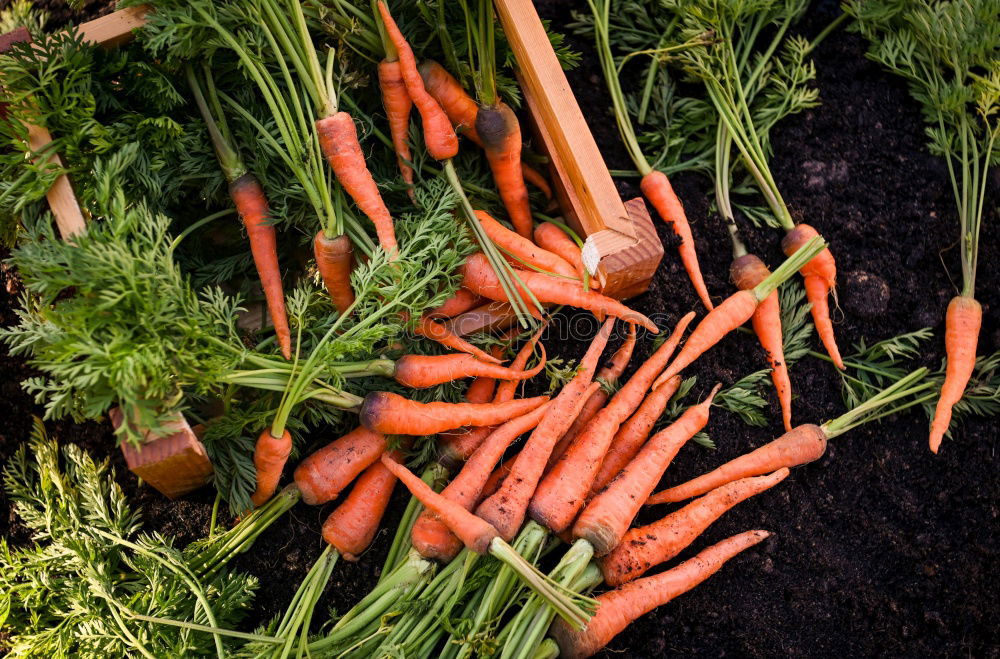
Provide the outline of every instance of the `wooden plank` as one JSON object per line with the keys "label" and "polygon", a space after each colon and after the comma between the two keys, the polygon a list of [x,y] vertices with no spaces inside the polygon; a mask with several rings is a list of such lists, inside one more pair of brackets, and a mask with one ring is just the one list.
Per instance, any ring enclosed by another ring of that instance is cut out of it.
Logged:
{"label": "wooden plank", "polygon": [[133,30],[140,28],[145,24],[145,17],[153,8],[149,5],[142,5],[116,11],[112,13],[84,23],[78,26],[79,33],[85,41],[107,47],[116,47],[130,40],[132,36]]}

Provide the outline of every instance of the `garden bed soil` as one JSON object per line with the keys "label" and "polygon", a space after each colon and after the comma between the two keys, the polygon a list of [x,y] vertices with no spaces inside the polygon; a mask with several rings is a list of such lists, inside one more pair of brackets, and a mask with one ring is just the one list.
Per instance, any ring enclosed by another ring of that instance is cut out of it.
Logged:
{"label": "garden bed soil", "polygon": [[[935,458],[927,448],[927,418],[914,411],[833,439],[824,459],[794,471],[786,483],[741,505],[708,530],[695,549],[749,528],[769,529],[773,537],[733,561],[704,585],[639,620],[608,647],[617,656],[702,655],[843,657],[848,656],[1000,656],[996,632],[1000,625],[1000,558],[996,541],[1000,514],[996,419],[970,420],[961,425]],[[943,313],[958,274],[957,221],[944,163],[926,152],[920,115],[902,83],[864,58],[864,44],[856,35],[838,31],[819,46],[814,55],[822,106],[782,121],[775,131],[774,173],[796,217],[811,222],[829,241],[838,261],[840,306],[836,328],[842,350],[927,326],[936,331],[922,362],[936,368],[942,359]],[[234,566],[262,579],[253,619],[260,622],[281,611],[323,547],[319,532],[328,509],[299,506],[271,528]],[[83,445],[97,456],[110,456],[123,487],[143,508],[147,526],[184,543],[207,533],[212,497],[209,488],[174,503],[138,483],[113,447],[109,424],[47,423],[51,435]],[[709,181],[697,176],[679,175],[674,187],[688,210],[708,288],[719,298],[728,292],[729,241],[723,225],[708,209]],[[713,451],[689,444],[672,465],[664,482],[678,483],[780,435],[780,423],[752,429],[724,410],[715,410],[707,430],[719,448]],[[632,167],[619,141],[599,70],[588,42],[570,38],[585,60],[569,77],[577,97],[587,98],[588,120],[610,168]],[[829,363],[808,356],[791,369],[797,422],[822,422],[843,412],[837,375]],[[30,432],[31,416],[41,412],[17,385],[31,370],[0,347],[0,462],[7,458]],[[321,606],[347,608],[372,586],[406,498],[398,491],[382,532],[358,564],[338,564]],[[751,337],[736,333],[698,361],[689,374],[699,376],[693,397],[702,397],[717,380],[727,385],[765,365],[764,355]],[[674,320],[699,305],[674,250],[669,249],[648,293],[632,301],[634,308]],[[998,228],[995,215],[984,225],[977,292],[985,310],[980,355],[1000,349]],[[749,248],[773,265],[781,261],[779,232],[742,225]],[[19,285],[15,272],[0,269],[0,324],[13,324]],[[835,16],[836,2],[820,1],[798,29],[812,37]],[[539,12],[560,30],[578,2],[542,0]],[[4,498],[0,500],[0,531],[16,544],[28,540]],[[554,337],[547,342],[548,354],[577,359],[584,345]],[[624,199],[639,195],[635,180],[618,182]],[[992,172],[989,194],[995,208],[1000,181]],[[661,238],[670,246],[673,238],[657,218]],[[639,347],[634,364],[649,351],[649,339]],[[646,523],[664,510],[642,513]],[[771,419],[779,419],[776,401],[772,400]]]}

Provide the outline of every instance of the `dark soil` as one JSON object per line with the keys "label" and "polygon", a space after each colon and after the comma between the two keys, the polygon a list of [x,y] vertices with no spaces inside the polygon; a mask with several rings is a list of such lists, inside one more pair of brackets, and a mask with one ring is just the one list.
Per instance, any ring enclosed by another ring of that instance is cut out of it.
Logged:
{"label": "dark soil", "polygon": [[[1000,656],[997,534],[1000,511],[1000,480],[996,475],[998,436],[995,420],[970,420],[961,425],[936,458],[926,449],[927,418],[912,412],[834,439],[824,459],[795,471],[786,483],[733,510],[706,533],[695,549],[749,528],[768,529],[774,537],[734,560],[710,581],[637,622],[609,646],[615,653],[639,657],[670,654],[758,656]],[[957,219],[943,163],[926,152],[920,115],[901,82],[866,60],[858,37],[840,30],[815,51],[822,106],[783,122],[775,132],[774,172],[794,213],[817,227],[829,241],[838,260],[841,308],[836,329],[844,352],[863,338],[871,342],[930,325],[941,336],[944,308],[955,290],[949,277],[959,273],[956,249]],[[319,530],[327,510],[300,506],[260,539],[254,550],[236,563],[262,579],[255,619],[261,620],[283,609],[322,547]],[[706,179],[680,175],[674,184],[689,213],[709,289],[720,297],[728,292],[729,241],[719,219],[708,214]],[[780,424],[751,429],[730,414],[717,409],[707,429],[719,447],[713,452],[691,444],[680,453],[665,481],[678,483],[780,435]],[[212,498],[207,490],[174,504],[138,485],[115,450],[110,452],[124,487],[144,506],[148,526],[187,541],[205,533]],[[588,120],[611,168],[631,168],[606,107],[610,106],[588,42],[573,40],[586,62],[568,75],[578,97],[587,99]],[[843,412],[836,373],[826,362],[807,357],[791,370],[797,422],[821,422]],[[16,385],[31,369],[0,350],[0,460],[5,459],[30,430],[31,416],[40,412]],[[691,371],[700,378],[694,396],[702,396],[716,380],[728,384],[766,363],[752,338],[737,334],[703,357]],[[671,322],[699,304],[674,252],[669,249],[648,293],[632,302],[642,312],[667,314]],[[1000,349],[998,225],[987,222],[983,231],[977,291],[985,312],[980,354]],[[390,536],[385,530],[359,564],[338,566],[326,596],[328,606],[348,607],[371,585],[387,550]],[[85,445],[97,455],[107,455],[112,444],[108,425],[49,423],[53,435]],[[779,232],[743,226],[750,249],[773,265],[781,260]],[[17,279],[0,271],[0,323],[12,323]],[[806,36],[815,35],[834,15],[835,1],[820,1],[800,28]],[[559,29],[579,2],[543,0],[539,11]],[[16,542],[26,539],[3,500],[0,528]],[[548,340],[549,353],[578,358],[581,344]],[[943,356],[940,337],[929,345],[926,363],[937,366]],[[404,503],[399,492],[386,524],[393,529]],[[632,182],[619,182],[624,199],[639,194]],[[990,194],[994,201],[1000,185],[994,171]],[[662,239],[671,244],[664,225],[658,224]],[[643,343],[634,362],[650,349]]]}

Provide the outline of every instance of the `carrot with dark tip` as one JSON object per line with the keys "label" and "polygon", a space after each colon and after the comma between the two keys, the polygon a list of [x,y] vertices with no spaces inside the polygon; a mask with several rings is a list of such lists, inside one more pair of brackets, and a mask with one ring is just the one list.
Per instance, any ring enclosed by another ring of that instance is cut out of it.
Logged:
{"label": "carrot with dark tip", "polygon": [[521,165],[521,155],[522,141],[519,122],[513,111],[507,104],[494,99],[496,103],[481,106],[476,116],[476,130],[483,143],[483,147],[502,201],[517,232],[523,237],[530,240],[532,235],[533,223],[528,194]]}
{"label": "carrot with dark tip", "polygon": [[426,355],[406,355],[395,361],[393,378],[399,383],[410,388],[426,388],[447,382],[472,377],[486,377],[501,380],[523,381],[532,378],[545,367],[545,355],[543,346],[541,357],[538,364],[530,370],[513,369],[490,363],[483,362],[468,354]]}
{"label": "carrot with dark tip", "polygon": [[435,402],[423,403],[405,398],[397,394],[382,391],[369,393],[360,408],[359,417],[363,425],[368,429],[385,434],[419,435],[429,435],[464,426],[489,426],[496,425],[513,417],[524,415],[548,401],[548,396],[514,400],[504,403],[493,403],[483,404]]}
{"label": "carrot with dark tip", "polygon": [[286,428],[277,436],[273,435],[270,426],[260,434],[256,443],[253,458],[256,475],[256,487],[251,496],[251,501],[255,507],[259,507],[272,497],[276,490],[283,470],[292,449],[292,440],[290,432]]}
{"label": "carrot with dark tip", "polygon": [[[835,297],[836,275],[836,266],[834,258],[829,249],[824,249],[815,257],[801,267],[799,271],[803,277],[807,298],[812,305],[811,313],[819,336],[828,354],[836,367],[842,371],[845,367],[837,346],[832,323],[829,312],[828,297],[832,292]],[[810,225],[801,223],[786,233],[782,241],[782,249],[787,256],[791,255],[812,239],[818,237],[819,233]]]}
{"label": "carrot with dark tip", "polygon": [[[347,498],[326,519],[322,528],[322,534],[325,541],[336,549],[342,557],[349,561],[358,561],[361,555],[371,544],[390,500],[397,477],[379,461],[369,466],[357,480]],[[390,456],[397,461],[403,457],[400,451],[393,451]]]}
{"label": "carrot with dark tip", "polygon": [[476,215],[486,233],[494,243],[508,254],[508,260],[515,265],[522,263],[532,266],[548,274],[556,275],[570,279],[577,279],[577,274],[572,264],[568,262],[561,257],[538,246],[529,239],[508,229],[484,211],[476,210]]}
{"label": "carrot with dark tip", "polygon": [[957,296],[951,300],[947,309],[945,343],[947,359],[945,376],[931,425],[929,445],[932,452],[937,453],[944,436],[950,425],[953,407],[962,397],[975,367],[978,339],[982,322],[982,307],[978,301],[968,296]]}

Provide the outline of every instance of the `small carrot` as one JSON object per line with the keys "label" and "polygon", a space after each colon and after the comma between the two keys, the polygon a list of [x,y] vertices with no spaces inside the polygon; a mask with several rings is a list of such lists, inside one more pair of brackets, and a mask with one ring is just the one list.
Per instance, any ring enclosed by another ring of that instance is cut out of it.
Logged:
{"label": "small carrot", "polygon": [[514,454],[507,460],[496,467],[484,485],[480,500],[484,500],[494,494],[500,487],[509,474],[517,458],[517,454]]}
{"label": "small carrot", "polygon": [[666,175],[659,171],[653,170],[641,178],[640,189],[666,223],[670,225],[681,241],[678,247],[682,262],[695,289],[704,306],[710,311],[714,308],[703,279],[691,230],[683,206],[674,192]]}
{"label": "small carrot", "polygon": [[[521,348],[510,365],[510,369],[524,370],[526,366],[547,326],[545,322],[539,328]],[[510,380],[506,380],[499,382],[494,398],[494,403],[506,402],[513,399],[521,382]]]}
{"label": "small carrot", "polygon": [[319,273],[338,311],[344,313],[354,301],[355,297],[351,284],[351,273],[354,265],[352,244],[346,234],[332,238],[327,238],[322,230],[317,233],[313,243],[314,253]]}
{"label": "small carrot", "polygon": [[979,302],[968,296],[956,296],[950,301],[946,315],[946,329],[945,342],[947,358],[946,373],[931,426],[929,445],[932,452],[937,453],[943,438],[949,427],[954,406],[962,397],[975,367],[978,339],[982,322],[982,308]]}
{"label": "small carrot", "polygon": [[561,257],[536,245],[529,239],[508,229],[484,211],[476,210],[476,215],[486,233],[495,244],[509,254],[508,258],[515,266],[524,263],[537,268],[547,273],[570,279],[577,279],[577,273],[573,266]]}
{"label": "small carrot", "polygon": [[[832,291],[836,300],[836,266],[834,258],[829,249],[824,249],[814,258],[801,267],[799,271],[803,275],[807,299],[812,305],[811,312],[817,332],[834,365],[841,370],[845,368],[836,343],[832,322],[829,315],[828,296]],[[812,239],[820,235],[812,226],[803,223],[798,225],[786,234],[782,241],[782,249],[788,257]]]}
{"label": "small carrot", "polygon": [[642,448],[636,456],[607,487],[590,501],[577,519],[573,527],[573,537],[585,539],[591,543],[597,556],[605,555],[618,545],[638,511],[653,490],[674,457],[683,445],[707,424],[711,404],[719,388],[718,384],[704,401],[687,409],[678,420],[652,437]]}
{"label": "small carrot", "polygon": [[[584,291],[578,282],[566,280],[535,272],[517,271],[517,276],[528,290],[543,304],[565,305],[585,309],[599,315],[603,314],[620,318],[626,322],[638,324],[655,334],[659,331],[655,324],[645,316],[627,307],[616,300],[592,291]],[[472,254],[462,268],[465,287],[487,298],[499,301],[506,301],[507,297],[496,275],[483,253]],[[528,306],[532,305],[523,289],[519,286],[519,291]]]}
{"label": "small carrot", "polygon": [[827,444],[827,436],[822,427],[810,424],[804,424],[751,452],[736,458],[705,474],[680,485],[662,491],[648,498],[647,505],[677,502],[700,495],[739,479],[771,473],[784,467],[796,467],[816,460],[824,455]]}
{"label": "small carrot", "polygon": [[461,287],[456,290],[455,294],[441,305],[430,310],[424,314],[431,318],[450,318],[456,316],[477,306],[482,302],[483,298],[467,289]]}
{"label": "small carrot", "polygon": [[413,103],[406,88],[398,60],[390,61],[387,57],[378,64],[378,79],[391,138],[401,175],[408,188],[408,193],[413,199],[413,170],[410,164],[412,157],[408,140],[410,115]]}
{"label": "small carrot", "polygon": [[513,417],[524,415],[548,401],[548,396],[514,400],[504,403],[479,404],[434,402],[424,403],[408,399],[390,392],[372,392],[366,396],[359,412],[361,423],[368,429],[385,434],[418,435],[429,435],[464,426],[485,426],[496,425]]}
{"label": "small carrot", "polygon": [[444,346],[473,356],[481,360],[492,363],[496,363],[500,361],[452,331],[444,324],[424,315],[419,320],[414,330],[415,334],[432,340]]}
{"label": "small carrot", "polygon": [[479,146],[483,146],[482,140],[476,131],[475,123],[479,109],[479,105],[465,90],[458,81],[442,66],[434,60],[425,60],[417,67],[426,90],[437,102],[447,115],[452,125],[459,134],[468,138]]}
{"label": "small carrot", "polygon": [[636,619],[699,585],[715,573],[729,560],[741,552],[766,539],[770,534],[766,531],[757,530],[745,532],[722,541],[704,550],[689,560],[665,572],[638,580],[598,596],[599,608],[584,630],[575,630],[558,619],[549,631],[559,646],[560,656],[569,659],[579,659],[596,654]]}
{"label": "small carrot", "polygon": [[522,142],[520,126],[514,111],[505,103],[499,102],[494,105],[480,107],[476,119],[476,131],[482,140],[484,150],[502,201],[517,232],[526,239],[531,240],[533,223],[528,194],[521,165],[521,154]]}
{"label": "small carrot", "polygon": [[651,568],[672,559],[686,548],[714,522],[739,503],[776,485],[788,476],[790,470],[783,468],[769,475],[737,480],[711,491],[699,499],[651,524],[630,529],[617,547],[599,562],[606,583],[610,586],[618,586],[638,578]]}
{"label": "small carrot", "polygon": [[251,174],[245,174],[229,183],[229,193],[247,232],[253,258],[261,283],[272,324],[283,356],[287,359],[291,359],[291,336],[289,327],[277,253],[276,232],[271,220],[269,206],[262,187],[257,178]]}
{"label": "small carrot", "polygon": [[577,276],[581,280],[585,279],[586,271],[582,258],[582,252],[580,248],[561,228],[550,222],[542,222],[535,227],[533,236],[535,243],[544,249],[558,255],[573,266]]}
{"label": "small carrot", "polygon": [[424,355],[407,355],[396,360],[393,377],[398,383],[411,388],[426,388],[447,382],[472,377],[487,377],[502,380],[524,381],[538,374],[545,367],[545,355],[543,346],[541,359],[537,365],[529,370],[508,368],[495,364],[485,363],[468,354]]}
{"label": "small carrot", "polygon": [[[325,541],[336,549],[342,557],[350,561],[357,561],[373,540],[390,499],[397,477],[379,461],[369,466],[360,476],[346,499],[326,519],[322,528],[322,534]],[[397,460],[402,458],[401,452],[393,451],[390,455]]]}
{"label": "small carrot", "polygon": [[256,443],[253,458],[256,474],[256,489],[250,497],[254,507],[259,507],[269,500],[274,493],[280,480],[283,469],[292,449],[292,439],[289,431],[285,429],[279,438],[273,435],[269,426],[260,434]]}
{"label": "small carrot", "polygon": [[294,473],[294,480],[302,495],[302,500],[309,505],[319,505],[333,500],[363,471],[377,461],[386,448],[386,439],[382,434],[370,431],[360,426],[313,453],[300,463]]}
{"label": "small carrot", "polygon": [[547,200],[552,200],[552,190],[550,185],[545,176],[526,163],[522,161],[521,168],[525,181],[530,184],[539,189]]}

